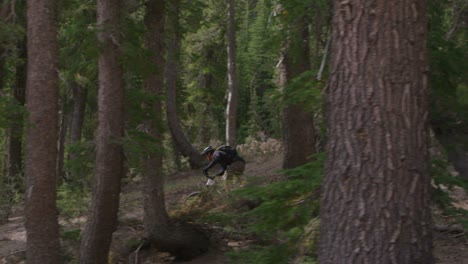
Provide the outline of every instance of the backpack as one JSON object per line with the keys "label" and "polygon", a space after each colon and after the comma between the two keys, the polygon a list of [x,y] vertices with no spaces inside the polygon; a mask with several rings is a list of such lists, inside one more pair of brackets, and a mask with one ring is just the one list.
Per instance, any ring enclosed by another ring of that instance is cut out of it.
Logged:
{"label": "backpack", "polygon": [[233,161],[238,155],[238,154],[236,149],[230,146],[226,145],[222,145],[216,149],[216,151],[220,151],[226,153],[230,160]]}

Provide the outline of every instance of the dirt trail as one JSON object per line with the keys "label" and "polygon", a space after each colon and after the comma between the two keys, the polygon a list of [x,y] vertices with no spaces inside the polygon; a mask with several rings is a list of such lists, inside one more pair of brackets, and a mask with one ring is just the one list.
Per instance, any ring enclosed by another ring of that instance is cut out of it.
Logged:
{"label": "dirt trail", "polygon": [[[143,229],[141,225],[142,212],[141,205],[141,188],[139,182],[135,181],[124,187],[119,218],[120,223],[118,231],[114,235],[114,240],[112,248],[112,252],[118,252],[124,244],[128,243],[129,238],[141,236]],[[17,215],[4,225],[0,225],[0,264],[9,263],[24,263],[26,233],[21,215]],[[465,236],[448,231],[434,231],[434,252],[437,264],[468,264],[468,242]],[[202,189],[204,184],[204,178],[199,171],[187,171],[174,174],[168,177],[166,187],[166,199],[168,210],[176,208],[182,203],[184,198],[191,192]],[[277,172],[281,165],[281,158],[277,155],[262,159],[249,162],[246,167],[246,175],[254,175],[270,181],[275,181],[283,176]],[[222,264],[227,263],[226,252],[235,248],[242,242],[234,242],[221,239],[204,255],[191,261],[176,263],[195,264]],[[173,262],[173,258],[166,253],[160,253],[140,251],[138,257],[142,263],[149,263],[160,264]],[[468,196],[461,190],[456,191],[459,206],[468,206]],[[134,255],[126,256],[126,260],[120,259],[119,263],[134,263]],[[439,218],[435,217],[436,224],[446,224]],[[117,255],[113,260],[119,259]]]}

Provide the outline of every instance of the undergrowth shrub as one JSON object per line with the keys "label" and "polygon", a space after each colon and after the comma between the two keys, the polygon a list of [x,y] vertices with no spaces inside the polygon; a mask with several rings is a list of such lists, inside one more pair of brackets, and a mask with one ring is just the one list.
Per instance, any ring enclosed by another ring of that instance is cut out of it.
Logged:
{"label": "undergrowth shrub", "polygon": [[237,148],[242,157],[248,160],[254,160],[261,161],[267,160],[273,156],[278,155],[282,149],[282,145],[280,141],[276,139],[272,138],[264,138],[260,139],[248,139],[246,144],[242,144],[237,146]]}
{"label": "undergrowth shrub", "polygon": [[75,188],[65,183],[58,188],[57,193],[57,205],[59,212],[60,216],[66,220],[71,218],[78,217],[82,216],[86,211],[88,207],[89,199],[87,192],[79,188]]}
{"label": "undergrowth shrub", "polygon": [[431,173],[433,182],[432,199],[435,204],[441,209],[444,214],[454,219],[463,226],[464,229],[468,229],[468,211],[454,206],[454,198],[450,194],[456,186],[468,191],[468,181],[460,177],[453,176],[450,172],[449,168],[449,164],[446,157],[443,153],[433,155],[431,166]]}
{"label": "undergrowth shrub", "polygon": [[[262,264],[287,263],[287,259],[302,251],[306,254],[315,254],[306,250],[301,250],[304,240],[315,240],[315,238],[304,237],[306,228],[314,218],[318,217],[319,211],[319,194],[323,176],[324,154],[315,155],[314,161],[299,167],[283,171],[287,176],[286,180],[275,182],[265,186],[251,186],[234,191],[233,195],[238,198],[262,201],[252,210],[237,215],[239,221],[248,222],[245,226],[247,232],[252,234],[264,241],[268,241],[269,246],[264,246],[260,248],[255,247],[230,254],[230,258],[233,263],[255,263]],[[315,236],[318,232],[307,233]]]}
{"label": "undergrowth shrub", "polygon": [[264,247],[256,246],[237,252],[231,252],[227,254],[230,263],[256,264],[265,263],[274,264],[276,263],[281,264],[288,263],[289,256],[292,254],[291,249],[285,244],[281,244]]}

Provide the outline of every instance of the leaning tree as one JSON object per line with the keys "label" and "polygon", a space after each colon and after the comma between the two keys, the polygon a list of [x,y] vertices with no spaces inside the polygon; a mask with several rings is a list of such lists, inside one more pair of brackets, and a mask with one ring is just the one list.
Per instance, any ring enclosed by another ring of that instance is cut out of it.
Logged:
{"label": "leaning tree", "polygon": [[97,9],[98,42],[101,50],[98,60],[99,74],[98,107],[98,125],[96,137],[96,151],[95,172],[92,189],[92,199],[85,228],[82,235],[79,263],[107,263],[112,234],[115,230],[117,225],[117,216],[119,205],[119,197],[121,185],[121,179],[124,173],[123,162],[123,150],[122,143],[124,119],[123,112],[124,89],[123,72],[120,62],[121,36],[120,27],[121,19],[121,0],[97,0]]}

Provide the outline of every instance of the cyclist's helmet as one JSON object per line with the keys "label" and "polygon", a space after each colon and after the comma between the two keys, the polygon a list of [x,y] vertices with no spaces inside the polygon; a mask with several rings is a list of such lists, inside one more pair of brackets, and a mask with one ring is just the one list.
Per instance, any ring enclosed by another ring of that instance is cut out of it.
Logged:
{"label": "cyclist's helmet", "polygon": [[203,150],[201,154],[202,156],[206,156],[207,154],[212,153],[214,152],[214,148],[211,146],[206,147],[204,150]]}

